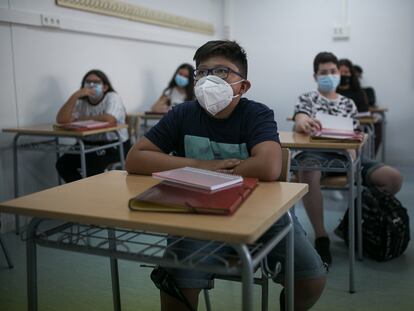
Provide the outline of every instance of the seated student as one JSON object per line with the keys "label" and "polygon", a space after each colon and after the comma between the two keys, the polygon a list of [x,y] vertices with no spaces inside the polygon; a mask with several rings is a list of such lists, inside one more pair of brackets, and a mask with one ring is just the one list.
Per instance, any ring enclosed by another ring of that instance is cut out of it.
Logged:
{"label": "seated student", "polygon": [[[375,136],[375,155],[376,155],[378,151],[382,141],[382,126],[381,122],[377,122],[374,124]],[[369,108],[370,107],[375,107],[376,103],[376,98],[374,89],[371,87],[366,87],[361,89],[365,92]],[[356,77],[357,77],[359,82],[362,78],[362,69],[360,66],[354,65],[353,68],[353,72]],[[345,94],[340,92],[338,87],[338,92],[345,96],[348,96]],[[358,108],[358,104],[355,99],[351,97],[355,102]]]}
{"label": "seated student", "polygon": [[[309,134],[316,130],[319,130],[321,125],[315,117],[318,111],[333,115],[354,118],[357,112],[356,106],[352,100],[337,93],[336,90],[340,80],[338,61],[334,54],[327,52],[322,52],[315,56],[313,67],[314,69],[314,78],[318,86],[317,90],[306,93],[300,96],[294,112],[295,129],[297,132]],[[309,191],[303,200],[306,211],[315,232],[315,247],[324,262],[330,264],[332,261],[330,250],[330,241],[324,225],[323,200],[320,185],[321,171],[301,171],[299,174],[299,181],[309,184]],[[362,159],[362,172],[363,184],[368,185],[374,185],[382,190],[394,194],[398,192],[401,187],[402,181],[402,177],[398,170],[391,167],[372,160]],[[300,156],[331,158],[336,156],[322,152],[307,152]],[[357,124],[356,119],[353,123]]]}
{"label": "seated student", "polygon": [[[205,169],[225,171],[243,176],[256,177],[263,181],[273,181],[278,178],[281,168],[281,149],[273,111],[266,106],[241,96],[249,90],[251,84],[247,77],[247,59],[245,51],[234,41],[208,41],[196,51],[194,58],[197,68],[195,72],[195,92],[197,100],[184,103],[175,107],[137,143],[131,148],[126,161],[126,168],[129,173],[144,174],[186,166],[196,167]],[[295,310],[306,310],[312,307],[322,293],[325,283],[326,269],[316,252],[307,240],[306,234],[294,215],[295,239]],[[167,269],[168,273],[173,277],[192,307],[197,308],[200,289],[213,287],[213,274],[177,269]],[[187,310],[183,303],[161,291],[161,300],[162,310]],[[283,263],[284,244],[282,242],[271,251],[269,258],[271,265],[277,260]],[[274,225],[261,238],[278,230],[285,217]],[[196,250],[206,243],[202,241],[186,246]],[[285,295],[280,294],[281,302]]]}
{"label": "seated student", "polygon": [[194,99],[194,77],[193,75],[194,69],[192,65],[184,63],[177,68],[167,87],[163,92],[162,96],[152,105],[151,111],[156,112],[166,112],[170,109],[176,105],[184,102],[185,101],[189,101]]}
{"label": "seated student", "polygon": [[353,69],[360,83],[362,88],[365,92],[367,96],[369,106],[371,107],[375,107],[376,105],[376,98],[375,91],[373,87],[364,87],[361,82],[362,78],[363,80],[362,73],[363,75],[363,70],[361,66],[357,65],[355,65],[354,64]]}
{"label": "seated student", "polygon": [[357,108],[358,112],[367,112],[369,108],[367,96],[361,87],[358,79],[353,69],[353,65],[351,61],[347,59],[339,59],[339,64],[340,82],[338,86],[336,92],[348,98],[352,99],[355,104]]}
{"label": "seated student", "polygon": [[[60,109],[56,118],[56,123],[67,123],[82,120],[88,120],[105,121],[116,124],[125,124],[126,111],[121,98],[115,91],[106,75],[102,71],[94,69],[86,73],[81,82],[81,88],[72,94],[64,105]],[[119,153],[118,148],[111,148],[86,154],[86,159],[87,177],[101,173],[111,164],[119,161]],[[71,182],[82,178],[79,170],[81,166],[79,155],[69,154],[65,154],[57,160],[56,167],[59,174],[65,182]],[[104,145],[119,138],[113,131],[112,133],[99,134],[90,136],[84,139],[86,144],[99,145]],[[122,129],[118,131],[123,143],[125,153],[129,150],[130,146],[127,129]]]}

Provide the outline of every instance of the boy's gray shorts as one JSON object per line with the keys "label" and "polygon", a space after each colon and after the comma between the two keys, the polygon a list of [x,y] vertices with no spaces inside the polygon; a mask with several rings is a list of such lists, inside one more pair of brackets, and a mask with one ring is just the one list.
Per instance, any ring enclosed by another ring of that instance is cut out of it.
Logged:
{"label": "boy's gray shorts", "polygon": [[[293,212],[292,217],[294,221],[294,275],[295,279],[312,279],[326,276],[326,268],[315,250],[307,238],[306,234]],[[179,288],[192,288],[209,289],[214,287],[214,274],[190,269],[182,269],[168,268],[164,267],[168,274],[174,278]],[[190,253],[201,249],[206,246],[208,242],[200,240],[180,241],[173,237],[169,241],[170,245],[174,244],[175,252],[179,258],[184,258]],[[279,261],[282,266],[282,271],[276,278],[276,282],[280,283],[284,281],[285,251],[285,238],[269,253],[267,258],[269,266],[272,270]],[[264,242],[287,224],[287,215],[285,215],[266,232],[262,236],[257,242]],[[235,254],[235,250],[229,247],[221,249],[220,254]],[[218,246],[218,242],[207,246],[207,248],[212,250]],[[210,258],[202,263],[214,263],[215,259]],[[204,253],[208,249],[203,249]]]}

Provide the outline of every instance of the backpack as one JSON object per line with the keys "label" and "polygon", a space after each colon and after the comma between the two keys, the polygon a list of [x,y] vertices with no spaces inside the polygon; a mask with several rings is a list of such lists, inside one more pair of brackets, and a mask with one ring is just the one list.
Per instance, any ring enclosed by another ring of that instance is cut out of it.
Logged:
{"label": "backpack", "polygon": [[[362,195],[362,228],[363,254],[378,261],[385,261],[390,260],[399,256],[406,250],[410,239],[409,218],[406,210],[394,196],[375,187],[363,188]],[[345,240],[345,242],[348,246],[348,209],[335,231],[338,236]],[[355,234],[355,240],[357,240],[357,231]]]}

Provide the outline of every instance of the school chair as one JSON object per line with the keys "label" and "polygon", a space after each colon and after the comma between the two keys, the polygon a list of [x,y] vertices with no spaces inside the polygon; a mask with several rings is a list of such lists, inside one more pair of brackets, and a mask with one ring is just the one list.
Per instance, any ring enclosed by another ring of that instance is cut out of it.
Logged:
{"label": "school chair", "polygon": [[[269,279],[274,279],[281,270],[281,266],[280,262],[277,263],[273,270],[268,267],[266,258],[261,262],[260,266],[256,267],[256,273],[260,268],[260,277],[254,277],[254,284],[261,286],[261,298],[262,302],[261,309],[263,311],[268,311],[268,297]],[[289,181],[290,175],[290,150],[287,148],[282,148],[282,164],[281,173],[279,177],[278,181],[286,182]],[[232,281],[241,282],[241,276],[216,275],[215,278],[218,279]],[[211,306],[209,294],[209,290],[204,288],[203,292],[206,305],[206,310],[211,311]]]}
{"label": "school chair", "polygon": [[[135,115],[131,114],[127,114],[126,117],[125,122],[128,126],[128,133],[130,141],[131,147],[135,144],[138,138],[138,117]],[[111,164],[110,164],[106,167],[105,171],[116,170],[121,170],[123,169],[121,163],[122,162],[116,162]],[[126,151],[124,150],[125,154],[124,155],[126,158]]]}
{"label": "school chair", "polygon": [[131,144],[132,146],[138,140],[139,128],[139,118],[137,114],[128,114],[126,115],[126,119],[125,121],[128,126],[128,133],[130,138]]}

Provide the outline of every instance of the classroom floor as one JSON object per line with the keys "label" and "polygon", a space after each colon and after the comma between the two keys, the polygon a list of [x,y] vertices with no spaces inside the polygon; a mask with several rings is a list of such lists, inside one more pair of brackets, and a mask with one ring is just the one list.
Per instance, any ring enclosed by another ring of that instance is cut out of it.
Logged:
{"label": "classroom floor", "polygon": [[[412,240],[404,255],[391,261],[380,263],[367,259],[356,264],[356,294],[348,294],[348,263],[347,249],[343,242],[331,234],[333,263],[329,273],[327,287],[318,303],[312,310],[390,310],[409,311],[414,310],[414,299],[412,293],[414,282],[414,243]],[[39,247],[38,253],[39,311],[64,310],[92,311],[113,310],[110,282],[109,260],[105,258],[67,252]],[[15,266],[15,269],[7,270],[4,256],[0,252],[0,311],[26,310],[25,251],[25,243],[12,232],[2,236],[8,248]],[[148,311],[159,310],[159,293],[149,279],[150,268],[141,268],[135,263],[120,261],[119,265],[120,273],[122,309],[126,311],[131,310],[143,310]],[[241,291],[240,284],[226,281],[216,281],[216,288],[210,292],[213,310],[240,310]],[[411,219],[411,229],[414,230],[414,167],[400,167],[404,177],[404,185],[398,196],[403,205],[408,208]],[[345,203],[325,193],[326,224],[331,233],[345,211]],[[281,287],[272,283],[270,290],[269,310],[278,310],[278,298]],[[307,231],[312,232],[302,204],[297,204],[296,213]],[[260,289],[255,286],[255,310],[260,310]],[[199,310],[205,310],[204,299],[200,298]]]}

